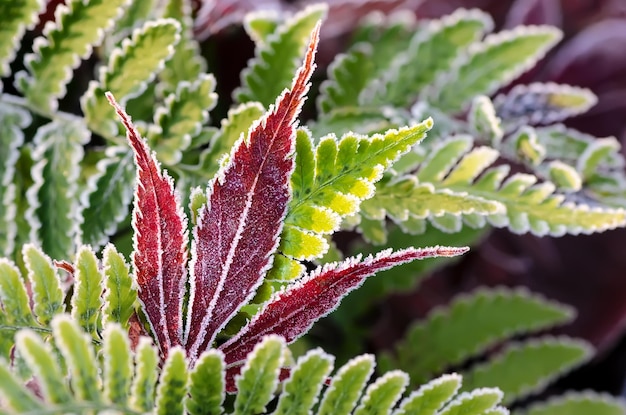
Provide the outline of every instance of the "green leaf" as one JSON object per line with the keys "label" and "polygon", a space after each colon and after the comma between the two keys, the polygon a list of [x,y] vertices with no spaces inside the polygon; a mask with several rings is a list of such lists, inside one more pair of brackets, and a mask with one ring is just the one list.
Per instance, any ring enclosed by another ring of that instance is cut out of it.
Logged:
{"label": "green leaf", "polygon": [[32,292],[33,310],[36,317],[39,322],[44,325],[48,325],[54,316],[63,310],[64,306],[63,302],[64,296],[61,286],[61,281],[55,267],[53,265],[51,259],[38,248],[31,244],[26,244],[22,250],[23,261],[28,273],[27,278],[31,285]]}
{"label": "green leaf", "polygon": [[96,338],[99,325],[99,313],[102,306],[101,289],[103,277],[99,269],[98,261],[94,252],[87,246],[81,246],[76,254],[74,291],[71,303],[72,308],[71,313],[73,319],[77,323],[88,333]]}
{"label": "green leaf", "polygon": [[352,359],[338,370],[337,374],[333,378],[330,387],[326,390],[317,415],[346,415],[351,413],[367,381],[373,372],[374,366],[374,358],[370,355],[362,355]]}
{"label": "green leaf", "polygon": [[65,375],[61,370],[57,361],[57,357],[50,346],[42,341],[40,337],[32,331],[26,330],[22,330],[16,336],[16,346],[19,351],[21,357],[23,357],[35,376],[44,399],[48,402],[55,404],[69,402],[72,398],[67,385],[64,381]]}
{"label": "green leaf", "polygon": [[508,129],[512,129],[518,126],[530,124],[534,125],[541,124],[547,125],[556,123],[573,116],[586,112],[597,103],[597,97],[588,89],[552,83],[534,83],[526,85],[518,85],[505,94],[500,94],[493,100],[498,116],[502,118]]}
{"label": "green leaf", "polygon": [[75,321],[66,315],[58,315],[52,322],[52,329],[57,346],[64,358],[69,370],[74,394],[80,399],[93,402],[99,402],[101,398],[100,384],[94,351],[91,345],[91,339],[87,334],[83,333]]}
{"label": "green leaf", "polygon": [[169,355],[164,364],[157,389],[156,404],[156,415],[171,415],[184,414],[184,399],[187,393],[188,374],[186,369],[187,365],[183,350],[179,348],[173,348],[169,350]]}
{"label": "green leaf", "polygon": [[356,415],[366,415],[389,414],[391,410],[402,394],[409,382],[408,374],[398,370],[389,372],[379,378],[367,388],[359,406],[354,413]]}
{"label": "green leaf", "polygon": [[521,26],[514,29],[487,36],[483,42],[471,45],[468,54],[460,56],[449,73],[441,77],[429,94],[433,105],[448,111],[459,111],[473,97],[480,94],[489,95],[508,83],[536,64],[560,39],[562,35],[558,29],[546,26]]}
{"label": "green leaf", "polygon": [[249,354],[240,375],[236,379],[238,393],[235,399],[234,410],[234,415],[252,415],[264,412],[266,404],[270,401],[275,390],[278,384],[278,375],[283,362],[283,349],[286,347],[283,339],[276,336],[269,336],[256,346],[253,351]]}
{"label": "green leaf", "polygon": [[583,152],[578,160],[576,167],[580,173],[584,181],[587,181],[596,171],[603,161],[607,159],[610,155],[618,152],[621,147],[618,141],[613,137],[608,137],[610,138],[597,139],[590,143]]}
{"label": "green leaf", "polygon": [[262,10],[258,11],[253,11],[246,14],[243,21],[243,27],[248,35],[259,48],[267,42],[269,36],[276,31],[280,23],[280,13],[270,10]]}
{"label": "green leaf", "polygon": [[234,95],[239,102],[259,101],[266,109],[274,102],[284,89],[289,87],[311,33],[314,28],[327,12],[327,5],[318,4],[307,7],[280,25],[274,33],[268,37],[267,43],[258,46],[255,52],[255,56],[241,74],[242,86],[235,91]]}
{"label": "green leaf", "polygon": [[586,342],[563,337],[559,338],[545,337],[537,340],[530,340],[522,343],[510,345],[496,357],[472,368],[464,374],[464,389],[469,390],[481,387],[497,385],[505,394],[504,403],[509,404],[530,394],[542,391],[548,384],[589,359],[593,352],[592,347]]}
{"label": "green leaf", "polygon": [[[298,259],[319,257],[324,254],[327,245],[321,235],[333,232],[338,229],[340,219],[358,211],[361,201],[373,196],[375,188],[374,184],[381,178],[384,170],[388,168],[403,154],[409,151],[411,147],[423,139],[433,121],[429,119],[419,124],[398,130],[389,130],[385,134],[366,137],[349,133],[338,140],[332,136],[322,139],[314,150],[309,135],[299,130],[296,139],[296,167],[291,179],[293,198],[290,203],[280,247],[281,252]],[[313,249],[309,246],[298,244],[289,239],[306,235],[319,241],[318,249]],[[287,253],[284,248],[288,246],[296,248]],[[292,230],[302,230],[299,234]]]}
{"label": "green leaf", "polygon": [[189,395],[185,402],[186,409],[192,415],[219,415],[223,413],[223,409],[222,404],[225,397],[225,389],[224,379],[225,375],[224,356],[219,350],[211,349],[201,355],[190,374],[189,377],[190,384],[189,389]]}
{"label": "green leaf", "polygon": [[564,192],[576,192],[582,189],[582,179],[581,177],[574,167],[558,160],[554,160],[549,163],[548,178],[556,185],[558,189]]}
{"label": "green leaf", "polygon": [[221,121],[221,127],[219,133],[215,135],[211,141],[210,147],[202,153],[200,160],[200,171],[209,179],[213,177],[220,167],[220,161],[229,154],[231,149],[235,143],[242,135],[246,136],[253,123],[261,117],[265,112],[261,104],[254,102],[242,104],[228,111],[227,118]]}
{"label": "green leaf", "polygon": [[394,357],[389,357],[396,367],[401,367],[409,372],[412,382],[420,382],[447,366],[459,364],[468,358],[503,340],[515,335],[547,328],[570,321],[574,312],[569,308],[557,303],[548,301],[521,289],[513,290],[499,290],[480,290],[471,295],[458,298],[447,309],[433,311],[426,320],[415,325],[409,329],[406,339],[395,347],[396,353]]}
{"label": "green leaf", "polygon": [[[493,28],[493,22],[488,15],[476,9],[471,10],[459,9],[454,13],[437,20],[433,20],[424,25],[413,37],[407,49],[398,53],[381,79],[375,81],[362,96],[361,103],[378,103],[403,107],[411,105],[417,98],[422,90],[436,79],[443,72],[449,69],[454,59],[466,49],[468,45],[479,40],[486,33],[490,32]],[[366,95],[372,96],[369,100]]]}
{"label": "green leaf", "polygon": [[451,399],[457,392],[461,385],[461,377],[455,373],[448,375],[444,375],[427,383],[404,399],[400,405],[399,409],[394,412],[393,415],[408,415],[412,414],[429,415],[435,415],[443,405]]}
{"label": "green leaf", "polygon": [[493,145],[498,145],[502,139],[503,135],[503,131],[501,125],[501,120],[497,117],[494,105],[490,99],[482,94],[473,99],[468,118],[469,118],[470,129],[475,136],[483,138]]}
{"label": "green leaf", "polygon": [[[0,77],[4,77],[10,74],[9,64],[14,58],[21,45],[21,39],[25,32],[33,27],[38,20],[38,15],[44,7],[45,3],[43,0],[27,0],[18,2],[7,0],[0,2],[0,15],[3,16],[3,23],[0,29]],[[0,83],[0,91],[3,89]]]}
{"label": "green leaf", "polygon": [[81,195],[81,204],[83,219],[81,225],[82,243],[90,245],[95,249],[102,247],[117,230],[120,224],[128,215],[133,194],[133,188],[129,184],[135,181],[135,170],[132,153],[126,148],[110,146],[106,151],[106,156],[96,164],[97,172],[89,177],[85,191]]}
{"label": "green leaf", "polygon": [[23,326],[32,325],[34,321],[29,303],[29,297],[25,286],[19,271],[15,264],[4,258],[0,258],[0,303],[2,307],[0,311],[5,315],[5,321],[7,324]]}
{"label": "green leaf", "polygon": [[181,38],[177,46],[174,55],[166,63],[164,68],[159,77],[162,82],[161,86],[166,94],[172,93],[180,87],[180,82],[193,83],[205,75],[206,67],[206,63],[200,52],[200,47],[193,37],[192,1],[188,0],[169,0],[166,4],[162,17],[176,19],[181,25]]}
{"label": "green leaf", "polygon": [[351,133],[355,133],[367,135],[371,134],[382,133],[390,129],[409,124],[406,118],[400,117],[396,112],[396,110],[388,107],[382,109],[379,107],[343,107],[334,110],[322,116],[309,124],[313,136],[318,137],[329,135],[342,135]]}
{"label": "green leaf", "polygon": [[320,114],[326,114],[335,109],[345,107],[356,107],[359,103],[359,95],[370,81],[375,68],[375,64],[372,59],[372,50],[371,45],[362,43],[357,45],[345,54],[339,54],[333,61],[328,69],[328,79],[323,82],[320,87],[320,95],[317,101],[317,106]]}
{"label": "green leaf", "polygon": [[626,405],[623,400],[615,398],[607,394],[602,394],[591,391],[586,391],[582,392],[569,392],[561,396],[554,397],[546,401],[531,405],[526,411],[516,411],[513,415],[520,415],[524,414],[531,415],[558,415],[562,414],[573,415],[586,415],[590,414],[597,415],[623,415],[626,411]]}
{"label": "green leaf", "polygon": [[500,390],[492,388],[482,388],[469,393],[465,392],[457,397],[442,410],[438,414],[445,415],[481,415],[495,408],[498,403],[502,400],[503,395]]}
{"label": "green leaf", "polygon": [[141,28],[134,31],[131,39],[124,39],[121,46],[117,48],[111,53],[108,64],[100,69],[98,81],[91,81],[88,90],[81,100],[81,105],[90,129],[106,138],[116,139],[118,134],[117,118],[113,109],[108,103],[104,94],[107,90],[112,92],[123,106],[130,99],[139,96],[147,89],[149,84],[163,68],[166,60],[170,59],[180,38],[180,24],[174,19],[162,19],[144,24]]}
{"label": "green leaf", "polygon": [[17,413],[23,413],[31,411],[36,412],[43,409],[42,403],[31,393],[23,386],[23,382],[14,376],[9,369],[11,364],[5,360],[0,358],[0,396],[6,405]]}
{"label": "green leaf", "polygon": [[157,370],[159,362],[156,348],[151,344],[151,340],[146,337],[141,337],[135,353],[135,373],[131,389],[131,406],[136,410],[142,412],[152,411],[155,405],[154,401],[157,378]]}
{"label": "green leaf", "polygon": [[530,127],[524,126],[517,131],[514,136],[507,140],[508,145],[513,148],[513,151],[516,157],[524,163],[530,164],[531,166],[535,166],[541,163],[544,159],[546,155],[546,148],[538,141],[536,131]]}
{"label": "green leaf", "polygon": [[81,0],[73,0],[64,5],[59,5],[55,11],[56,22],[45,27],[43,35],[34,41],[33,53],[26,56],[25,63],[28,70],[28,75],[23,72],[18,73],[16,80],[17,85],[32,106],[43,113],[48,114],[55,111],[58,105],[57,99],[65,95],[66,91],[65,85],[71,80],[73,70],[77,67],[81,60],[89,56],[95,46],[100,44],[106,32],[111,29],[116,19],[120,17],[128,1],[124,0],[92,0],[88,2]]}
{"label": "green leaf", "polygon": [[325,353],[320,348],[308,351],[307,354],[299,358],[296,364],[292,369],[289,379],[285,382],[283,391],[281,395],[274,415],[293,415],[310,414],[326,378],[332,369],[334,361],[334,357]]}
{"label": "green leaf", "polygon": [[102,270],[104,274],[103,285],[104,291],[102,313],[102,323],[116,322],[121,324],[123,328],[128,328],[129,324],[129,320],[134,311],[134,306],[137,295],[137,289],[135,281],[129,272],[129,267],[122,254],[119,253],[113,245],[109,244],[105,248],[103,252]]}
{"label": "green leaf", "polygon": [[209,111],[216,105],[218,95],[214,93],[215,79],[212,75],[203,74],[192,82],[183,81],[177,85],[176,91],[167,97],[163,106],[157,108],[154,117],[154,124],[148,129],[147,138],[157,153],[160,161],[168,165],[174,165],[180,162],[182,158],[182,152],[189,148],[193,137],[198,135],[209,118]]}
{"label": "green leaf", "polygon": [[[24,142],[24,134],[22,130],[31,124],[32,118],[28,112],[13,106],[0,103],[0,173],[0,218],[0,255],[10,257],[15,249],[15,242],[17,235],[16,215],[18,210],[17,201],[18,188],[16,178],[16,168],[20,154],[20,149]],[[6,5],[18,3],[10,2],[0,3],[0,9]],[[4,27],[0,27],[0,37],[2,31]],[[0,73],[3,71],[0,63]]]}
{"label": "green leaf", "polygon": [[104,361],[103,368],[104,398],[109,402],[118,405],[124,405],[127,403],[132,374],[132,359],[129,341],[128,337],[120,325],[110,324],[105,327],[103,335],[103,351]]}
{"label": "green leaf", "polygon": [[56,259],[69,259],[75,250],[75,241],[79,232],[78,225],[80,221],[78,189],[78,181],[80,177],[79,165],[84,155],[83,145],[89,141],[90,133],[81,123],[54,121],[39,128],[34,138],[34,149],[32,156],[35,163],[31,171],[34,183],[27,191],[27,197],[30,205],[25,214],[31,225],[30,241],[37,241],[48,255]]}

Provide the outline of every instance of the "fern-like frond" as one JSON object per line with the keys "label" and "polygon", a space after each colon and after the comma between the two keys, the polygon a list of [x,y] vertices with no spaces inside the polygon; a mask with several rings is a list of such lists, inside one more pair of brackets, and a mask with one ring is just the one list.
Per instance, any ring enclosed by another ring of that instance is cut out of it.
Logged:
{"label": "fern-like frond", "polygon": [[[457,375],[446,375],[429,383],[403,400],[397,411],[393,412],[408,381],[407,375],[400,371],[392,371],[365,387],[375,367],[372,355],[359,356],[349,361],[329,380],[327,376],[332,369],[334,358],[316,349],[300,358],[291,368],[283,365],[284,358],[288,353],[284,339],[274,336],[265,337],[243,361],[245,368],[236,379],[236,388],[226,382],[230,368],[225,368],[224,357],[219,351],[209,350],[198,359],[194,368],[190,367],[183,350],[174,347],[160,369],[156,349],[147,338],[140,338],[136,348],[132,349],[127,333],[117,324],[104,325],[100,358],[96,360],[96,350],[90,336],[82,331],[73,319],[66,315],[59,315],[52,322],[51,346],[30,330],[22,330],[17,334],[16,353],[23,361],[20,365],[36,376],[27,386],[19,373],[20,369],[0,358],[0,411],[61,413],[110,412],[135,414],[148,412],[158,414],[231,414],[252,415],[265,412],[268,405],[279,395],[275,414],[362,415],[405,415],[419,410],[420,415],[431,415],[435,413],[480,415],[497,413],[502,393],[494,389],[484,388],[456,395],[462,379]],[[324,397],[315,412],[311,410],[321,393]],[[226,388],[236,396],[224,401]],[[282,392],[275,387],[287,377]],[[30,388],[36,384],[37,394]]]}
{"label": "fern-like frond", "polygon": [[[293,196],[285,223],[280,249],[285,255],[300,259],[309,259],[318,257],[324,254],[327,248],[326,240],[321,236],[338,230],[342,218],[358,212],[361,201],[372,197],[375,189],[374,185],[399,156],[409,151],[411,147],[423,139],[433,123],[430,119],[412,127],[408,127],[398,130],[389,130],[385,134],[366,137],[353,134],[345,134],[340,140],[331,135],[325,138],[314,148],[310,137],[304,132],[298,132],[296,144],[296,168],[291,179]],[[301,245],[305,240],[307,245]]]}
{"label": "fern-like frond", "polygon": [[106,138],[116,139],[118,130],[115,114],[105,97],[105,92],[110,91],[124,103],[130,99],[138,96],[145,91],[149,84],[163,68],[166,60],[170,59],[180,38],[180,25],[175,19],[162,19],[145,23],[140,29],[136,29],[130,39],[124,39],[120,47],[114,49],[109,58],[108,64],[101,67],[97,81],[91,81],[88,90],[81,99],[81,105],[88,125],[90,129]]}
{"label": "fern-like frond", "polygon": [[243,27],[248,35],[258,47],[263,46],[267,41],[269,36],[276,31],[280,23],[281,17],[279,11],[269,10],[256,10],[245,15],[243,22]]}
{"label": "fern-like frond", "polygon": [[148,129],[147,138],[159,156],[160,161],[168,165],[175,165],[181,161],[184,151],[188,149],[192,142],[192,138],[200,134],[203,126],[208,120],[210,111],[215,105],[217,101],[217,95],[214,91],[215,85],[215,78],[211,75],[204,74],[199,76],[192,82],[182,81],[173,93],[167,97],[163,106],[156,109],[154,117],[154,124]]}
{"label": "fern-like frond", "polygon": [[201,78],[206,70],[206,63],[200,52],[200,46],[193,37],[192,1],[188,0],[169,0],[165,5],[162,17],[176,19],[181,25],[181,37],[174,54],[166,63],[164,69],[159,75],[161,94],[166,95],[173,93],[178,89],[181,82],[192,83]]}
{"label": "fern-like frond", "polygon": [[495,97],[494,102],[498,116],[503,120],[509,130],[522,125],[552,124],[587,111],[597,102],[597,98],[589,89],[552,83],[533,83],[528,85],[518,85],[506,94],[501,94]]}
{"label": "fern-like frond", "polygon": [[97,331],[100,325],[100,310],[103,304],[101,293],[102,282],[104,278],[100,270],[100,266],[95,254],[89,246],[81,246],[76,253],[76,258],[74,266],[74,276],[75,282],[73,287],[74,291],[72,296],[71,307],[71,316],[86,332],[97,338],[98,336]]}
{"label": "fern-like frond", "polygon": [[393,367],[400,367],[408,371],[413,381],[420,382],[432,374],[442,370],[445,366],[458,364],[488,347],[517,334],[546,328],[569,321],[572,317],[572,310],[560,304],[554,303],[520,289],[512,291],[502,289],[498,290],[483,290],[456,300],[446,309],[434,311],[426,320],[410,328],[405,341],[396,346],[394,356],[386,355]]}
{"label": "fern-like frond", "polygon": [[439,78],[427,95],[434,106],[449,111],[459,111],[475,96],[481,94],[489,95],[535,65],[561,38],[561,32],[552,27],[542,26],[527,26],[487,36],[483,42],[475,43],[469,47],[467,55],[460,55],[450,72]]}
{"label": "fern-like frond", "polygon": [[[626,224],[626,214],[624,210],[605,207],[592,207],[583,203],[577,204],[566,199],[564,195],[555,193],[556,187],[552,182],[535,183],[539,180],[534,175],[518,173],[508,177],[509,166],[502,165],[485,170],[497,153],[493,150],[480,147],[467,152],[471,145],[471,136],[456,136],[438,143],[431,149],[429,155],[420,166],[416,176],[421,183],[432,183],[435,189],[446,189],[455,193],[464,192],[470,195],[500,203],[507,210],[484,217],[476,216],[462,218],[468,226],[483,227],[485,218],[495,227],[506,227],[513,232],[520,233],[532,232],[537,235],[560,236],[566,234],[573,234],[599,232]],[[448,215],[443,222],[438,217],[428,218],[436,227],[451,232],[457,231],[462,226],[461,218]],[[532,137],[518,137],[518,143],[531,158],[534,150]],[[528,140],[521,144],[519,140]]]}
{"label": "fern-like frond", "polygon": [[[0,28],[0,76],[3,77],[9,74],[10,70],[8,64],[13,60],[20,45],[20,41],[25,31],[32,28],[38,19],[38,15],[46,3],[42,0],[28,0],[17,2],[8,0],[0,1],[0,16],[3,16],[3,22]],[[0,91],[2,91],[2,85],[0,82]]]}
{"label": "fern-like frond", "polygon": [[39,243],[45,252],[56,259],[68,259],[75,250],[75,242],[80,231],[78,227],[80,222],[78,184],[80,177],[79,165],[84,155],[83,145],[90,141],[90,133],[80,122],[54,121],[39,128],[34,138],[34,150],[32,154],[34,165],[31,171],[34,184],[27,191],[29,206],[26,214],[31,226],[30,239]]}
{"label": "fern-like frond", "polygon": [[441,19],[430,21],[416,32],[406,50],[398,54],[380,80],[376,80],[364,91],[360,98],[360,103],[384,104],[405,107],[413,103],[424,88],[433,82],[441,73],[449,68],[453,61],[469,44],[479,41],[485,33],[490,32],[493,28],[493,22],[489,16],[477,9],[471,10],[460,9]]}
{"label": "fern-like frond", "polygon": [[89,177],[85,188],[80,196],[82,215],[82,221],[80,227],[80,241],[97,249],[107,242],[112,235],[117,231],[120,224],[128,215],[133,194],[133,188],[128,184],[133,182],[135,178],[135,169],[133,163],[132,155],[127,149],[120,146],[111,146],[106,148],[105,157],[98,161],[96,165],[96,172]]}
{"label": "fern-like frond", "polygon": [[327,6],[319,4],[308,7],[288,19],[277,27],[276,31],[268,37],[267,42],[261,45],[257,45],[255,56],[241,74],[242,87],[238,88],[234,93],[236,99],[240,102],[258,101],[266,108],[275,101],[276,97],[280,95],[283,89],[288,88],[307,44],[311,32],[321,19],[325,17]]}
{"label": "fern-like frond", "polygon": [[493,102],[487,97],[483,95],[479,95],[473,99],[469,112],[468,121],[471,132],[478,138],[482,138],[496,147],[502,139],[504,132],[503,132],[501,119],[497,115]]}
{"label": "fern-like frond", "polygon": [[102,272],[105,274],[102,283],[104,291],[103,298],[104,303],[102,309],[102,323],[117,322],[124,328],[128,328],[128,323],[131,316],[134,312],[134,305],[137,298],[137,287],[133,275],[130,274],[129,267],[124,257],[116,250],[114,246],[109,244],[105,248],[103,252],[102,265]]}
{"label": "fern-like frond", "polygon": [[497,356],[484,363],[474,366],[464,374],[464,388],[468,390],[476,388],[496,385],[505,393],[503,402],[507,404],[543,390],[547,385],[568,372],[586,362],[591,356],[593,352],[592,346],[583,341],[564,337],[558,338],[544,337],[515,344],[509,345]]}
{"label": "fern-like frond", "polygon": [[55,22],[46,24],[43,35],[34,41],[33,52],[25,58],[25,63],[28,70],[28,74],[21,72],[17,74],[16,84],[33,107],[46,114],[53,112],[57,109],[57,99],[65,95],[65,85],[71,78],[73,69],[79,64],[80,60],[90,56],[94,46],[99,45],[104,35],[113,25],[116,19],[120,17],[124,9],[129,2],[125,0],[94,0],[87,2],[80,0],[73,0],[57,6],[55,14]]}
{"label": "fern-like frond", "polygon": [[0,209],[0,256],[11,257],[15,248],[15,241],[17,233],[17,226],[15,222],[18,209],[16,203],[18,189],[15,182],[16,168],[19,157],[19,151],[25,140],[23,129],[30,125],[32,119],[29,113],[16,107],[0,103],[0,173]]}
{"label": "fern-like frond", "polygon": [[43,325],[48,325],[54,316],[64,310],[64,295],[57,269],[54,266],[51,259],[47,255],[34,245],[28,244],[23,247],[22,254],[27,273],[27,278],[30,283],[32,292],[33,310],[37,320]]}
{"label": "fern-like frond", "polygon": [[622,415],[626,414],[626,403],[623,399],[619,399],[609,395],[591,391],[584,391],[582,392],[569,392],[563,395],[551,398],[547,401],[533,404],[526,410],[519,410],[512,413],[515,415],[559,415],[563,414],[574,415],[586,415],[590,414],[597,415]]}

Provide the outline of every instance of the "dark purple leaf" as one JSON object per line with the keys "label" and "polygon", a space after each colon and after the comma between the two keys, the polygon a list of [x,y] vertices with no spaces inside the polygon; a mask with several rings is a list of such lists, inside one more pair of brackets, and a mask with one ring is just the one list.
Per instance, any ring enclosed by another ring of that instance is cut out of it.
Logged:
{"label": "dark purple leaf", "polygon": [[303,65],[296,74],[291,90],[286,90],[264,116],[252,126],[248,138],[237,142],[226,166],[208,186],[207,205],[201,209],[194,233],[191,268],[189,312],[185,336],[185,345],[192,362],[212,343],[216,335],[237,311],[251,299],[271,264],[272,256],[277,246],[290,195],[289,179],[294,167],[295,132],[298,115],[309,87],[309,80],[315,66],[314,59],[319,33],[319,23],[312,35]]}
{"label": "dark purple leaf", "polygon": [[134,249],[132,260],[139,289],[138,296],[164,358],[168,351],[171,347],[181,344],[182,332],[182,309],[184,297],[186,278],[187,246],[188,242],[186,219],[174,190],[172,178],[160,169],[159,163],[133,125],[130,118],[115,100],[111,94],[107,92],[107,98],[116,111],[127,131],[127,137],[134,151],[138,177],[134,200],[133,218],[134,238]]}
{"label": "dark purple leaf", "polygon": [[388,250],[381,252],[374,257],[370,256],[363,260],[359,256],[339,263],[331,263],[317,269],[301,281],[273,297],[256,317],[234,337],[219,347],[225,354],[226,364],[233,364],[242,360],[265,335],[275,334],[281,336],[289,343],[306,333],[315,321],[334,310],[344,296],[361,285],[366,278],[380,271],[418,259],[443,256],[447,257],[459,255],[466,252],[468,248],[435,247],[419,249],[411,248],[394,252]]}

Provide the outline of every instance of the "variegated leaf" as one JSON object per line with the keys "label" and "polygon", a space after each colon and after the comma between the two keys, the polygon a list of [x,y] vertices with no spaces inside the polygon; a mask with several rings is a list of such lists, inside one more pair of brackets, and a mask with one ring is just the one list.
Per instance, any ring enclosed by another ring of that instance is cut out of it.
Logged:
{"label": "variegated leaf", "polygon": [[319,24],[313,32],[304,63],[295,76],[291,90],[284,92],[265,116],[251,127],[248,137],[239,139],[235,146],[225,167],[217,173],[217,178],[209,183],[206,207],[200,210],[198,224],[194,229],[194,239],[192,251],[189,310],[185,335],[185,344],[192,362],[212,343],[218,331],[222,329],[238,309],[251,299],[271,264],[272,255],[277,246],[290,195],[289,179],[294,167],[294,156],[296,119],[309,87],[308,82],[315,66],[313,62],[319,35]]}
{"label": "variegated leaf", "polygon": [[[38,16],[46,2],[42,0],[26,0],[22,1],[4,1],[0,2],[0,16],[3,16],[3,22],[0,28],[0,76],[4,77],[9,74],[10,70],[8,65],[14,58],[16,53],[20,46],[20,41],[25,31],[32,28],[38,19]],[[2,85],[0,82],[0,91],[2,91]]]}
{"label": "variegated leaf", "polygon": [[127,130],[127,137],[134,151],[138,178],[136,187],[133,213],[134,249],[132,260],[139,291],[139,297],[162,354],[166,356],[170,348],[180,344],[182,339],[182,313],[187,275],[186,267],[188,238],[187,233],[187,221],[173,186],[173,181],[169,175],[161,170],[157,160],[133,125],[130,118],[109,93],[107,97],[115,109]]}
{"label": "variegated leaf", "polygon": [[16,80],[16,84],[26,97],[30,104],[42,112],[47,113],[55,111],[58,105],[57,99],[65,95],[66,91],[65,85],[71,78],[73,69],[77,67],[81,59],[86,58],[92,51],[94,46],[99,45],[106,32],[112,27],[116,19],[120,17],[124,9],[128,4],[129,0],[92,0],[87,2],[82,0],[72,0],[58,6],[55,13],[56,22],[45,25],[44,35],[34,40],[33,53],[24,58],[29,73],[19,72]]}

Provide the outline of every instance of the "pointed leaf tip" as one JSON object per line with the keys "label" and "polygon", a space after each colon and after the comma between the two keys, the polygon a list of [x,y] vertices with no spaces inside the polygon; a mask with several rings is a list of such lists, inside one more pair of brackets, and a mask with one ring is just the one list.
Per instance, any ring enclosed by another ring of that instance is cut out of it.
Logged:
{"label": "pointed leaf tip", "polygon": [[167,356],[169,348],[180,344],[182,336],[182,307],[185,293],[187,250],[187,226],[180,202],[174,190],[172,179],[166,173],[161,171],[158,161],[132,123],[130,117],[116,101],[111,93],[107,92],[106,97],[116,111],[126,129],[129,142],[134,151],[137,170],[137,181],[135,192],[133,215],[134,241],[134,251],[132,257],[137,283],[139,287],[138,295],[163,356]]}
{"label": "pointed leaf tip", "polygon": [[330,263],[318,268],[300,281],[274,296],[254,319],[235,336],[219,347],[225,353],[227,365],[242,360],[265,335],[275,334],[281,336],[289,343],[306,333],[318,319],[327,315],[337,307],[343,297],[361,285],[366,278],[391,267],[415,260],[441,256],[450,257],[467,252],[467,247],[456,248],[437,246],[423,249],[410,248],[393,252],[389,249],[363,259],[359,256],[348,259],[340,263]]}
{"label": "pointed leaf tip", "polygon": [[206,207],[200,211],[193,238],[188,317],[183,341],[192,365],[199,355],[211,345],[216,335],[244,304],[250,301],[272,263],[272,256],[277,247],[291,193],[289,185],[291,174],[294,169],[294,158],[297,118],[309,87],[309,81],[315,67],[314,59],[319,38],[319,23],[314,30],[302,65],[296,73],[290,90],[285,90],[262,118],[253,124],[246,137],[235,144],[227,163],[208,186]]}

